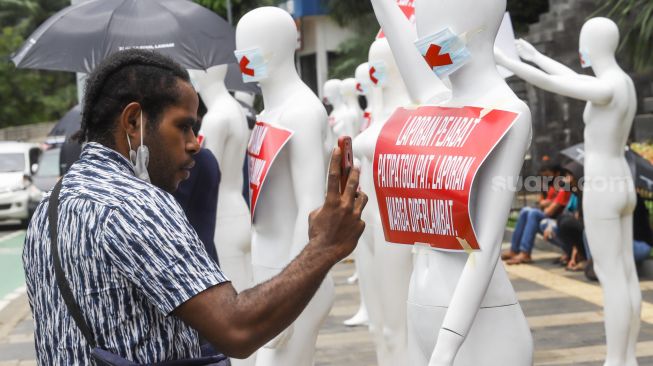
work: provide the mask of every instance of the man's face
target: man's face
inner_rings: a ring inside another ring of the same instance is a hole
[[[180,95],[179,102],[164,109],[160,122],[154,131],[146,128],[144,141],[150,151],[150,158],[148,170],[152,184],[170,193],[175,191],[181,181],[188,178],[190,174],[190,169],[195,165],[192,155],[198,152],[200,148],[195,135],[192,130],[193,125],[197,122],[197,113],[199,102],[197,95],[190,84],[180,80],[178,84]]]

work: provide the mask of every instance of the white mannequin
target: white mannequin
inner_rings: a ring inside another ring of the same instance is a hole
[[[370,316],[371,328],[375,340],[379,365],[408,365],[406,326],[406,303],[410,273],[412,269],[411,247],[403,245],[393,245],[385,241],[378,205],[373,204],[367,207],[363,215],[366,222],[366,228],[362,238],[363,243],[359,245],[359,273],[363,292]],[[354,152],[361,165],[361,189],[369,193],[371,200],[376,201],[372,176],[374,151],[379,133],[387,120],[397,107],[404,106],[411,103],[386,39],[378,39],[370,47],[369,62],[383,60],[386,66],[386,82],[381,89],[383,105],[379,113],[373,117],[372,125],[358,136],[354,142]],[[367,263],[371,257],[371,266]]]
[[[360,132],[361,124],[361,120],[363,116],[363,111],[362,111],[358,102],[358,93],[356,89],[357,83],[356,79],[352,78],[348,78],[341,81],[340,92],[342,96],[345,103],[349,109],[350,113],[355,116],[352,127],[352,134],[349,136],[353,138]]]
[[[222,269],[231,280],[236,290],[241,291],[251,287],[253,283],[251,260],[251,221],[248,206],[242,194],[243,181],[242,168],[250,133],[244,113],[240,105],[227,91],[224,82],[228,65],[213,66],[206,71],[191,70],[190,73],[207,108],[207,112],[203,118],[200,134],[204,135],[204,146],[214,154],[220,166],[221,174],[220,193],[217,206],[216,227],[214,240]],[[255,355],[245,360],[233,360],[234,366],[254,365]]]
[[[379,113],[381,112],[377,110],[380,108],[380,91],[378,88],[374,88],[369,76],[369,63],[366,62],[358,66],[355,71],[355,78],[357,82],[361,84],[362,91],[361,95],[365,96],[367,102],[367,106],[364,112],[369,114],[373,119],[374,112]],[[362,129],[370,126],[364,126],[367,121],[361,120]]]
[[[340,93],[340,86],[342,81],[338,79],[331,79],[326,81],[323,87],[323,98],[326,103],[330,104],[333,108],[327,119],[327,137],[325,141],[325,151],[330,155],[331,151],[337,142],[337,138],[333,130],[336,123],[336,121],[343,112],[345,107],[344,102]]]
[[[518,76],[543,89],[573,98],[587,101],[584,117],[585,163],[585,188],[583,194],[584,219],[587,237],[594,263],[594,267],[604,292],[604,306],[607,349],[606,366],[624,365],[629,366],[637,365],[635,351],[640,324],[641,294],[633,257],[632,215],[636,202],[635,190],[630,171],[624,156],[624,149],[636,110],[636,93],[632,80],[616,63],[615,54],[619,41],[619,31],[615,23],[606,18],[594,18],[587,21],[581,29],[579,49],[587,52],[595,77],[578,74],[567,67],[541,54],[525,41],[518,41],[518,50],[521,57],[534,63],[541,68],[544,72],[526,64],[497,55],[497,62],[514,72]]]
[[[423,246],[418,246],[409,292],[408,315],[410,365],[477,365],[518,366],[531,365],[533,348],[530,330],[504,268],[498,261],[503,233],[514,194],[508,187],[498,187],[492,184],[493,177],[499,176],[517,179],[530,138],[531,117],[528,107],[517,98],[498,73],[493,57],[493,43],[506,7],[506,0],[419,0],[415,2],[417,33],[421,39],[448,27],[456,34],[467,32],[475,33],[466,44],[472,56],[468,63],[451,75],[452,95],[450,100],[438,105],[454,107],[478,106],[518,112],[520,116],[481,167],[474,181],[471,192],[470,213],[481,250],[470,255],[466,253],[437,251]],[[424,60],[413,43],[416,37],[411,33],[409,24],[393,0],[372,0],[374,9],[388,39],[413,101],[418,104],[436,103],[449,93]]]
[[[355,117],[354,115],[348,106],[341,92],[342,80],[336,79],[331,79],[324,83],[323,92],[324,98],[334,107],[328,118],[328,124],[332,129],[334,136],[334,142],[341,136],[352,136],[354,129]]]
[[[367,308],[365,295],[371,290],[364,291],[363,286],[372,287],[375,280],[372,266],[373,254],[373,242],[364,236],[359,242],[358,246],[354,253],[356,268],[356,272],[354,275],[359,282],[360,296],[360,304],[359,309],[355,315],[344,321],[344,325],[351,326],[369,324],[369,314]],[[355,73],[355,81],[361,85],[359,93],[367,98],[367,107],[365,111],[372,116],[372,111],[379,109],[380,88],[373,88],[373,84],[369,77],[369,63],[365,62],[357,67]],[[375,189],[373,187],[366,187],[365,192],[371,192]],[[362,116],[360,122],[361,127],[367,122]],[[368,207],[367,210],[375,210],[377,206],[371,205],[375,208]],[[361,268],[364,273],[361,277]]]
[[[311,211],[319,207],[324,200],[326,179],[324,157],[321,147],[327,132],[326,113],[320,101],[300,79],[295,68],[294,57],[297,35],[295,23],[288,13],[276,7],[262,7],[251,11],[241,18],[236,30],[236,43],[239,50],[249,49],[257,47],[268,57],[268,77],[259,81],[263,96],[265,109],[259,116],[259,121],[293,130],[295,134],[280,152],[269,171],[258,200],[253,223],[252,254],[255,281],[260,283],[279,273],[303,248],[308,241],[308,216]],[[312,366],[318,330],[329,312],[334,298],[333,280],[328,276],[309,304],[296,321],[279,336],[257,352],[257,366]]]

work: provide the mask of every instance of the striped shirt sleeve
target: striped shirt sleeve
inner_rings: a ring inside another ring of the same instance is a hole
[[[211,260],[197,234],[187,220],[183,211],[170,195],[164,193],[154,194],[153,200],[140,198],[129,199],[124,206],[113,210],[105,224],[104,237],[105,251],[112,264],[141,291],[148,300],[164,314],[168,315],[175,309],[189,299],[210,287],[228,280],[216,263]]]

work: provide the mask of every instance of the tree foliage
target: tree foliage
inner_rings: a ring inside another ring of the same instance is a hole
[[[3,26],[0,30],[0,98],[0,128],[4,127],[50,121],[60,118],[76,102],[76,94],[75,77],[73,73],[16,69],[9,59],[10,55],[18,49],[24,41],[39,25],[55,12],[70,4],[65,0],[0,0],[0,22]]]
[[[634,67],[635,71],[643,72],[653,70],[653,23],[653,1],[649,0],[600,0],[601,5],[595,14],[591,16],[602,15],[614,19],[621,31],[621,43],[619,49],[622,54],[629,63]]]
[[[234,27],[241,17],[248,12],[258,7],[274,5],[280,1],[274,0],[231,0],[233,23]],[[227,0],[192,0],[195,2],[213,11],[225,19],[227,19]]]

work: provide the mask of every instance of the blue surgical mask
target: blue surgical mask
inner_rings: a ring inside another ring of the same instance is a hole
[[[373,61],[369,62],[369,73],[370,79],[374,87],[381,87],[385,86],[387,78],[387,69],[385,61],[381,60],[376,60],[378,61]]]
[[[239,63],[242,76],[244,82],[256,82],[267,78],[269,74],[268,73],[267,61],[264,56],[260,48],[254,48],[250,49],[233,51]]]
[[[135,176],[140,179],[147,182],[151,182],[147,168],[149,161],[149,150],[147,146],[143,142],[143,118],[141,110],[140,121],[140,145],[136,151],[132,150],[132,149],[128,133],[127,135],[127,139],[129,147],[129,151],[130,161],[134,169]]]
[[[470,53],[463,38],[453,33],[449,27],[443,30],[415,41],[416,46],[426,61],[439,78],[446,77],[460,68],[468,62],[471,57]]]
[[[586,50],[582,49],[578,51],[580,52],[579,53],[581,65],[582,68],[588,68],[592,66],[590,56],[589,58],[589,54]]]

